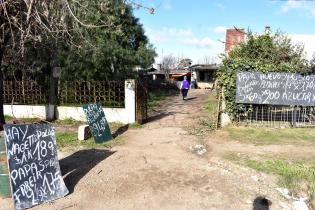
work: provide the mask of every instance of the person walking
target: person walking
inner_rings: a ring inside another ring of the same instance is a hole
[[[188,80],[187,82],[187,78],[188,77],[184,76],[184,79],[181,83],[181,87],[180,87],[183,99],[184,101],[187,96],[188,92],[188,91],[190,87]]]

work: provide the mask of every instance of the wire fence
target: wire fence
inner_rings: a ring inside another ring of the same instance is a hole
[[[58,105],[69,106],[80,106],[84,104],[92,103],[97,102],[101,103],[103,107],[123,108],[125,105],[125,81],[60,81],[58,85],[58,93],[57,97]],[[3,81],[4,91],[4,104],[11,104],[13,101],[13,104],[28,105],[48,104],[49,100],[49,86],[45,85],[42,85],[35,81],[29,80],[23,81]]]
[[[242,109],[236,113],[236,119],[235,119],[238,124],[255,126],[272,127],[278,128],[285,127],[310,127],[315,126],[315,107],[289,106],[264,105],[258,105],[250,104],[252,105],[242,104]]]
[[[59,83],[59,90],[58,97],[60,105],[81,105],[95,102],[99,102],[106,107],[121,108],[125,106],[125,85],[124,81],[67,81]]]
[[[24,104],[26,105],[31,104],[33,105],[44,104],[48,103],[49,95],[48,96],[49,87],[41,85],[35,81],[29,80],[25,80],[23,81],[3,81],[3,89],[4,103],[7,104]]]

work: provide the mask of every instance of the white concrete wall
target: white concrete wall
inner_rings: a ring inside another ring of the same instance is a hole
[[[106,118],[108,122],[120,122],[125,124],[134,123],[136,122],[136,103],[135,80],[125,80],[125,108],[103,108]],[[48,109],[48,105],[46,106],[41,106],[19,105],[4,105],[4,114],[7,115],[12,116],[12,107],[13,111],[15,117],[20,118],[35,118],[46,119]],[[57,118],[62,120],[71,118],[75,120],[82,121],[87,121],[82,107],[78,106],[79,107],[59,106],[57,109]]]
[[[198,88],[203,89],[210,89],[214,88],[214,83],[208,82],[197,82],[197,84]]]
[[[32,106],[28,105],[4,105],[4,113],[5,115],[14,116],[17,118],[35,118],[46,119],[46,115],[48,107],[48,104],[47,106],[35,105]]]

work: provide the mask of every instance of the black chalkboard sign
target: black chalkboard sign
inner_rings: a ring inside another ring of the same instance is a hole
[[[238,72],[236,81],[237,85],[236,96],[236,103],[259,104],[282,105],[290,105],[313,106],[315,105],[315,75],[300,74],[288,73],[267,73],[265,74],[257,72]]]
[[[96,143],[102,143],[106,141],[111,140],[112,138],[111,132],[103,110],[101,104],[97,103],[93,104],[84,105],[83,108],[84,111],[86,116],[94,138]]]
[[[7,155],[9,166],[9,174],[12,193],[16,209],[22,209],[29,208],[36,205],[63,197],[68,194],[68,190],[65,185],[60,170],[59,163],[57,157],[55,134],[54,126],[46,124],[32,124],[28,125],[24,124],[22,125],[6,125],[4,126]]]

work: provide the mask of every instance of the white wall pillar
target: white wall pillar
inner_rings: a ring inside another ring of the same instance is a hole
[[[136,84],[135,80],[131,79],[127,80],[125,80],[125,110],[128,122],[126,123],[135,123],[136,121]]]

